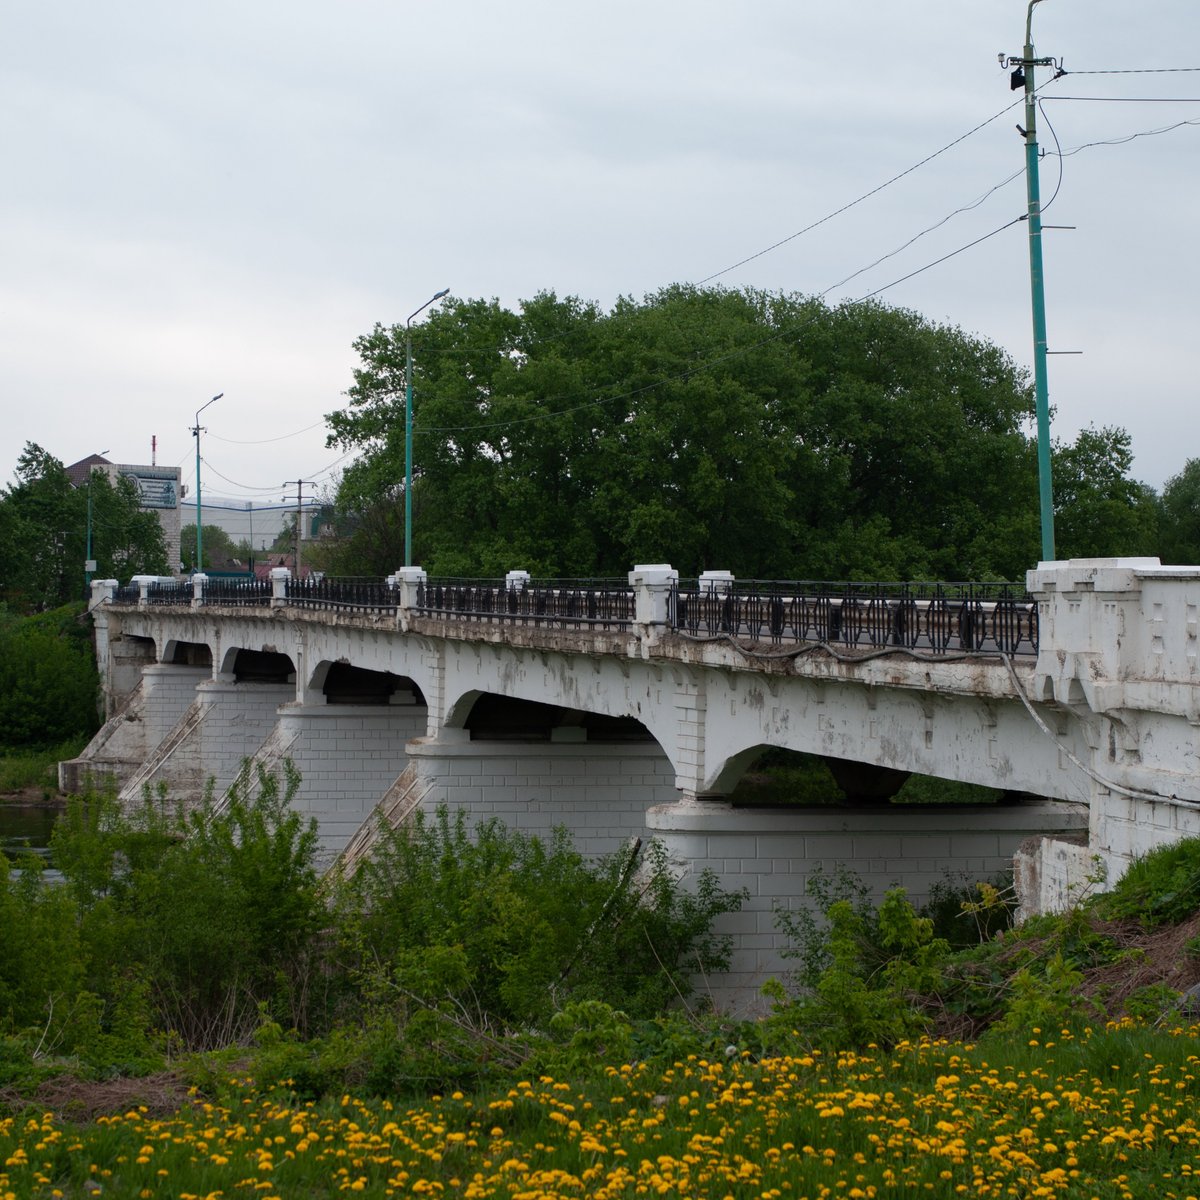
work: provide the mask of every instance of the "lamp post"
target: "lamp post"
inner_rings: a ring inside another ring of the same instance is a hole
[[[404,566],[411,566],[412,490],[412,421],[413,399],[411,323],[414,318],[436,301],[446,296],[450,290],[446,288],[438,292],[411,314],[406,321],[406,367],[405,371],[406,389],[405,430],[405,511]]]
[[[195,423],[192,429],[193,435],[196,439],[196,558],[194,568],[194,573],[202,572],[202,522],[200,435],[199,415],[211,404],[222,398],[223,393],[219,393],[198,409],[195,416]]]

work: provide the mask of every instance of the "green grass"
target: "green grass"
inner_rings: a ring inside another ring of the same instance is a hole
[[[57,765],[59,761],[76,757],[88,743],[88,737],[80,737],[49,748],[38,750],[0,748],[0,792],[11,792],[20,790],[41,788],[57,792]]]
[[[802,1048],[760,1061],[735,1045],[711,1055],[690,1054],[664,1065],[599,1059],[574,1071],[536,1072],[478,1091],[383,1099],[349,1092],[314,1103],[301,1101],[285,1087],[268,1093],[243,1074],[172,1114],[127,1104],[93,1123],[71,1125],[34,1108],[18,1119],[0,1120],[0,1196],[326,1197],[348,1192],[368,1197],[436,1195],[499,1200],[569,1197],[811,1197],[1094,1197],[1098,1200],[1183,1200],[1200,1192],[1200,1131],[1196,1117],[1200,1070],[1195,1029],[1155,1030],[1125,1023],[1071,1037],[1034,1029],[1006,1044],[905,1043],[890,1051],[823,1053]]]

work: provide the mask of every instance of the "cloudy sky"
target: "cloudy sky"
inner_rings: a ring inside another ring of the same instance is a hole
[[[791,236],[904,172],[1013,103],[997,54],[1021,51],[1025,0],[846,0],[842,3],[514,0],[510,3],[329,0],[21,4],[8,0],[0,51],[5,185],[0,190],[0,479],[8,481],[23,443],[34,440],[67,462],[104,450],[113,461],[147,462],[156,435],[159,461],[194,475],[193,413],[215,393],[225,395],[204,413],[204,493],[278,503],[284,479],[334,479],[339,451],[325,448],[322,416],[345,402],[358,334],[403,319],[437,290],[514,304],[544,288],[609,304],[679,280],[824,294],[833,302],[872,293],[1010,222],[1025,210],[1018,107],[812,232]],[[1200,5],[1194,0],[1046,0],[1035,9],[1035,48],[1072,72],[1048,87],[1040,140],[1046,149],[1042,190],[1050,205],[1045,248],[1050,349],[1050,382],[1056,436],[1070,438],[1087,423],[1124,425],[1133,437],[1136,476],[1157,487],[1200,452],[1197,195],[1200,141],[1200,123],[1200,71],[1200,53]],[[1023,365],[1031,362],[1027,241],[1023,223],[881,293],[881,298],[998,341]]]

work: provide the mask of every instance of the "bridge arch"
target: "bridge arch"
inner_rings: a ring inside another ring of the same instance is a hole
[[[202,667],[211,667],[213,663],[213,652],[211,647],[206,641],[193,641],[175,638],[168,638],[163,643],[161,663],[171,665]]]

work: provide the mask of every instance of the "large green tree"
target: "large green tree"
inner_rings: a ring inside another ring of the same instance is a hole
[[[89,493],[91,500],[92,555],[97,563],[96,575],[126,580],[134,573],[164,573],[168,570],[163,533],[155,513],[140,509],[136,485],[122,477],[113,485],[103,471],[93,470],[88,483],[75,488],[60,461],[35,444],[28,443],[18,461],[15,484],[0,490],[0,599],[17,611],[34,612],[53,608],[83,596],[87,545]]]
[[[414,331],[414,560],[438,575],[494,574],[519,566],[541,575],[621,575],[635,562],[670,562],[686,574],[725,567],[744,577],[885,578],[1018,576],[1038,558],[1037,465],[1028,433],[1032,399],[1025,375],[1000,348],[957,329],[934,325],[915,313],[866,302],[832,308],[806,297],[677,286],[603,310],[593,304],[544,292],[512,312],[495,301],[449,300]],[[402,562],[405,370],[405,328],[379,326],[354,344],[360,356],[347,408],[329,416],[330,443],[361,452],[343,478],[338,500],[360,523],[336,569],[383,573]],[[1120,446],[1109,441],[1104,465],[1133,487]],[[1106,502],[1122,489],[1110,487],[1099,496],[1074,488],[1072,503]]]
[[[1160,504],[1160,554],[1163,562],[1177,564],[1200,564],[1200,457],[1187,460],[1181,471],[1165,483]]]

